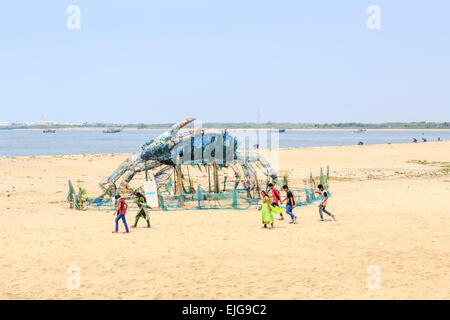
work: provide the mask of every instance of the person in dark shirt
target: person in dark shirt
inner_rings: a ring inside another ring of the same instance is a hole
[[[287,201],[286,206],[286,213],[291,217],[291,221],[288,223],[292,223],[291,224],[295,222],[297,218],[292,212],[292,211],[295,207],[295,201],[292,193],[289,189],[287,185],[285,185],[284,184],[283,189],[286,193],[286,197],[280,202],[282,203],[285,201]]]

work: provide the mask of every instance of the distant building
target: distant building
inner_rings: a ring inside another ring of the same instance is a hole
[[[36,124],[40,125],[44,125],[48,126],[52,125],[56,125],[59,123],[52,121],[40,121]]]
[[[11,123],[9,122],[0,122],[0,127],[6,127],[11,125]]]

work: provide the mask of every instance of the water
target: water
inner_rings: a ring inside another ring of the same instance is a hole
[[[109,134],[103,134],[101,130],[59,130],[55,133],[44,134],[41,130],[19,130],[0,130],[0,156],[24,156],[77,154],[112,153],[128,153],[139,152],[142,144],[163,132],[162,130],[125,130],[119,133]],[[310,131],[288,130],[283,133],[279,133],[279,147],[283,148],[290,147],[316,147],[323,146],[356,145],[360,140],[366,144],[406,143],[415,138],[421,142],[423,137],[430,141],[436,141],[439,136],[443,140],[450,140],[450,130],[434,131],[369,131],[365,133],[354,133],[350,130],[342,130],[336,131],[324,130]],[[230,130],[231,134],[241,138],[249,132],[244,130]],[[251,135],[256,134],[252,131]]]

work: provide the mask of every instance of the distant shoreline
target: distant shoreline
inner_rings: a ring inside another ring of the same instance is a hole
[[[277,130],[281,129],[286,130],[351,130],[355,131],[360,130],[450,130],[450,121],[442,121],[438,122],[428,121],[394,122],[396,121],[375,123],[357,122],[302,123],[300,122],[235,122],[203,122],[199,121],[196,123],[205,129],[214,130],[226,129],[233,130],[254,130],[258,129],[265,130]],[[74,130],[102,130],[106,128],[114,128],[132,130],[168,130],[174,123],[117,123],[95,122],[86,122],[77,124],[71,123],[60,123],[51,121],[35,122],[26,123],[18,122],[0,122],[0,130],[5,129],[36,129],[41,130],[50,129],[65,130],[69,129]]]
[[[34,130],[40,131],[48,129],[52,129],[61,131],[76,130],[97,131],[101,131],[111,127],[64,127],[60,128],[54,127],[49,127],[47,128],[0,128],[0,131],[5,130],[5,131],[16,130]],[[437,129],[429,128],[375,128],[371,129],[363,129],[369,131],[406,131],[404,132],[413,131],[421,131],[425,132],[430,131],[450,131],[450,128],[447,129],[443,128],[435,128]],[[287,128],[285,132],[292,131],[356,131],[359,129],[353,128]],[[152,128],[144,128],[126,127],[120,129],[123,131],[134,131],[138,130],[143,131],[164,131],[170,129],[170,127]],[[279,129],[273,128],[248,128],[242,127],[244,128],[228,128],[228,130],[233,131],[246,131],[261,130],[276,131]],[[214,131],[223,130],[226,128],[216,128],[204,127],[205,131]]]

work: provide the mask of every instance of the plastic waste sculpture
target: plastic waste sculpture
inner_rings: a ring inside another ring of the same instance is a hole
[[[236,137],[229,135],[226,130],[219,133],[206,133],[200,128],[182,131],[187,126],[196,120],[191,118],[176,123],[167,131],[143,145],[141,153],[133,155],[127,159],[108,177],[99,184],[104,192],[117,190],[117,183],[123,176],[122,185],[128,185],[138,172],[157,170],[153,175],[156,183],[160,184],[169,178],[173,168],[180,166],[198,166],[202,165],[224,167],[232,167],[235,173],[235,178],[240,180],[243,171],[245,179],[245,183],[253,188],[258,185],[255,165],[262,169],[263,174],[266,178],[266,183],[277,181],[277,174],[266,159],[258,155],[247,152],[242,153],[238,150],[238,142]],[[219,185],[212,188],[219,194]],[[239,165],[242,170],[237,169]]]
[[[141,152],[131,156],[121,163],[117,169],[109,176],[98,184],[103,191],[103,195],[96,198],[88,198],[85,193],[76,193],[70,181],[68,200],[73,208],[81,210],[89,206],[108,209],[114,205],[113,196],[118,193],[131,195],[136,190],[143,191],[142,187],[134,189],[128,185],[138,173],[145,172],[157,184],[159,208],[166,210],[171,210],[179,208],[210,209],[246,209],[259,201],[259,191],[266,190],[269,183],[276,184],[278,179],[276,172],[264,157],[246,150],[238,150],[238,139],[225,131],[213,133],[206,133],[200,128],[184,129],[196,120],[191,118],[176,123],[167,131],[144,144]],[[208,180],[208,188],[202,187],[202,183],[194,185],[189,169],[196,167]],[[296,201],[305,205],[316,201],[312,185],[301,192],[306,194],[300,198],[300,189]],[[223,186],[219,183],[220,178],[219,173],[222,169],[231,170],[222,178]],[[328,167],[326,177],[321,173],[321,181],[328,185]],[[228,184],[233,186],[227,189],[227,184],[234,176],[234,183]],[[263,180],[258,180],[258,172],[264,176]]]

